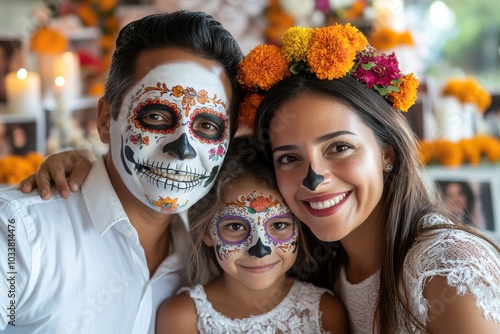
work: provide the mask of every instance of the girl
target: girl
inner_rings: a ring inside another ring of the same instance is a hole
[[[157,324],[157,333],[314,333],[347,333],[347,317],[342,304],[326,290],[292,278],[314,272],[317,262],[308,251],[305,238],[299,224],[286,205],[276,187],[273,174],[260,154],[252,144],[248,136],[233,139],[215,185],[208,195],[195,204],[189,212],[190,229],[189,236],[191,250],[185,253],[188,275],[192,283],[202,282],[208,264],[214,274],[222,273],[208,284],[181,289],[178,295],[165,302],[158,313]]]

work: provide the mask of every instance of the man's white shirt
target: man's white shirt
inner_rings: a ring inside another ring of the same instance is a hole
[[[0,329],[7,333],[121,333],[153,333],[157,309],[162,301],[171,296],[186,283],[183,279],[183,267],[179,251],[186,236],[181,219],[176,215],[172,221],[171,232],[178,232],[177,238],[171,238],[171,251],[150,279],[145,256],[136,231],[130,223],[120,202],[111,184],[102,157],[95,162],[80,191],[65,199],[55,193],[48,201],[41,200],[36,192],[26,195],[12,188],[0,191],[0,308]]]

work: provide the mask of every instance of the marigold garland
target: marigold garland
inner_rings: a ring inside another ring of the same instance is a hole
[[[374,89],[390,103],[395,110],[406,111],[416,102],[418,82],[412,73],[405,75],[401,73],[395,53],[387,55],[379,52],[368,44],[368,39],[356,28],[348,23],[344,25],[337,24],[318,28],[292,27],[286,30],[282,37],[282,47],[271,45],[259,45],[249,52],[240,64],[238,79],[247,95],[240,107],[240,112],[244,113],[243,118],[252,129],[253,119],[263,94],[278,82],[291,75],[296,75],[302,73],[312,73],[319,79],[335,80],[349,74],[369,89]],[[255,94],[260,95],[259,99]]]
[[[500,140],[495,137],[484,135],[478,135],[471,138],[462,140],[455,142],[443,139],[431,140],[421,140],[419,148],[419,153],[422,163],[427,164],[437,163],[449,167],[457,167],[463,164],[480,165],[482,157],[491,163],[496,163],[500,162]]]
[[[16,184],[28,176],[36,172],[38,168],[44,160],[43,156],[36,152],[29,152],[26,156],[10,155],[5,156],[0,158],[0,183]]]
[[[442,91],[442,96],[454,96],[462,104],[471,103],[475,104],[480,112],[485,112],[491,104],[492,100],[491,95],[475,78],[471,77],[466,77],[464,78],[452,78],[448,80],[444,87]]]

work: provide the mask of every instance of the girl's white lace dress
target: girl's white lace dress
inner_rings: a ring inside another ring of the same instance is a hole
[[[431,238],[419,238],[409,251],[404,262],[404,279],[407,285],[407,290],[412,292],[412,302],[411,307],[415,315],[425,324],[428,316],[428,302],[423,296],[424,283],[429,278],[435,276],[446,276],[448,284],[456,289],[460,295],[471,294],[475,297],[477,306],[481,309],[485,317],[500,323],[500,255],[493,247],[478,237],[459,230],[440,230],[433,234]],[[359,284],[352,284],[347,281],[345,272],[342,268],[336,287],[340,298],[344,302],[349,315],[352,333],[357,334],[371,333],[379,286],[379,271]],[[424,226],[447,222],[439,216],[433,215],[425,219]]]
[[[258,334],[297,333],[305,334],[330,333],[323,331],[321,321],[321,312],[319,308],[320,297],[325,293],[331,293],[329,290],[323,289],[310,284],[296,280],[286,297],[273,309],[269,312],[241,319],[232,319],[216,311],[208,300],[202,285],[197,285],[191,288],[182,288],[179,292],[186,291],[194,301],[196,306],[198,317],[198,321],[197,328],[201,334],[233,334],[237,333]]]

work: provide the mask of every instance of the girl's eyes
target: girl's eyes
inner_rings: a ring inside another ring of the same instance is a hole
[[[283,155],[279,157],[278,157],[277,161],[276,159],[277,164],[281,166],[281,165],[285,165],[289,164],[298,160],[297,158],[291,155]]]
[[[227,224],[223,227],[225,228],[232,231],[242,231],[246,230],[246,226],[240,223],[230,223],[228,224]]]

